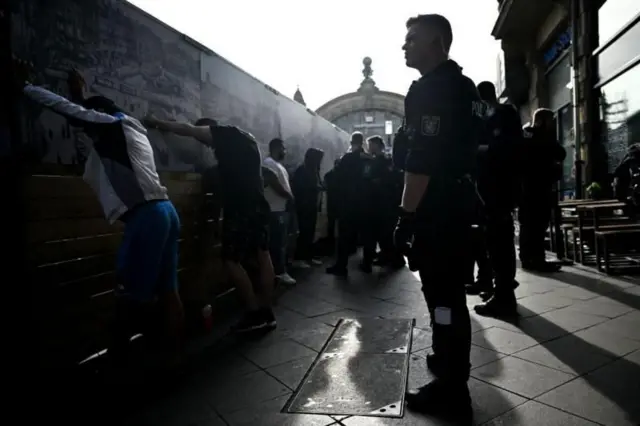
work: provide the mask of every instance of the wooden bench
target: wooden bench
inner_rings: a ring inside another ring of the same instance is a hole
[[[608,230],[600,229],[595,232],[596,240],[598,243],[596,246],[596,262],[598,270],[601,270],[601,262],[604,262],[604,273],[611,274],[610,255],[610,244],[613,239],[626,238],[628,237],[640,242],[640,224],[636,224],[634,228],[619,229],[613,230]],[[628,258],[636,263],[640,263],[640,259]],[[636,250],[640,248],[640,244],[636,244]]]
[[[79,176],[45,175],[31,175],[26,178],[25,187],[27,202],[29,283],[39,318],[40,362],[42,367],[58,367],[74,366],[106,347],[109,327],[114,311],[114,278],[115,257],[123,231],[123,224],[108,225],[96,196]],[[213,195],[202,190],[201,175],[182,173],[165,173],[160,175],[180,216],[182,225],[180,245],[179,270],[180,290],[187,314],[198,315],[202,306],[230,288],[217,253],[215,213],[211,207]]]

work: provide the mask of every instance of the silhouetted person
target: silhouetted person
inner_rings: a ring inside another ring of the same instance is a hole
[[[524,137],[521,167],[522,173],[522,191],[518,215],[520,226],[520,259],[524,269],[546,272],[559,270],[559,265],[546,261],[545,248],[545,237],[554,204],[557,200],[554,185],[562,178],[562,163],[566,156],[566,151],[557,140],[553,111],[546,109],[539,109],[534,113],[533,126],[524,128]]]

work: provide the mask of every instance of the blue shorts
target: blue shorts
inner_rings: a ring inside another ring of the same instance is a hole
[[[180,222],[179,217],[172,203],[166,199],[161,201],[151,201],[138,206],[127,214],[123,239],[121,243],[117,259],[118,296],[123,296],[139,302],[151,302],[160,294],[177,290],[178,251],[180,231]]]

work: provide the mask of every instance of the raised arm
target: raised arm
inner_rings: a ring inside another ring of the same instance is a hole
[[[69,119],[86,124],[110,124],[118,121],[118,118],[111,115],[93,110],[87,109],[67,99],[41,87],[28,84],[24,86],[23,92],[26,97],[39,104],[50,109],[55,112]]]
[[[159,130],[165,132],[173,133],[181,136],[192,137],[207,145],[211,145],[213,141],[211,131],[209,126],[196,126],[189,123],[184,123],[164,120],[160,120],[152,116],[149,116],[143,120],[143,124],[150,128]]]

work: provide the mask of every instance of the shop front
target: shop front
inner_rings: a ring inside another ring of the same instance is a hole
[[[631,144],[640,142],[640,0],[608,0],[600,8],[598,12],[599,41],[600,45],[593,53],[597,74],[594,88],[595,94],[599,100],[599,120],[594,132],[598,132],[600,143],[597,160],[601,168],[600,179],[610,175],[621,161]]]
[[[571,34],[567,26],[563,25],[561,30],[552,38],[550,43],[542,51],[542,60],[545,67],[545,76],[548,98],[548,108],[555,112],[558,140],[565,148],[567,155],[563,167],[563,177],[559,189],[562,198],[572,198],[575,192],[574,156],[575,149],[572,98],[571,48]]]

